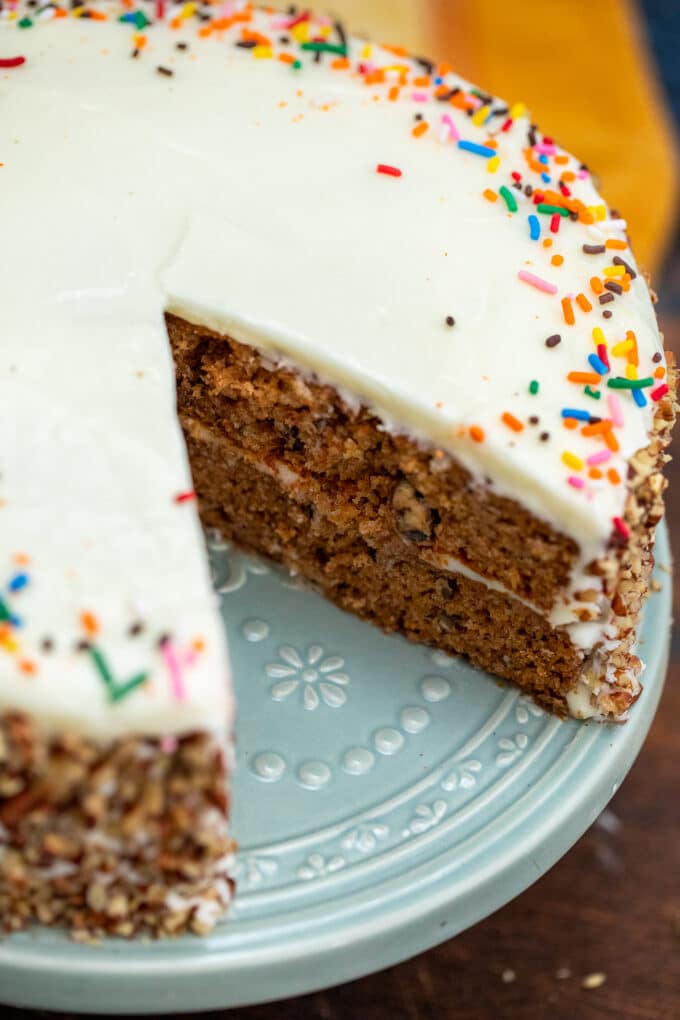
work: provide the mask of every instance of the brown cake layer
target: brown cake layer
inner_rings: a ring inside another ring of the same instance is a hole
[[[579,595],[583,620],[594,618],[612,602],[612,620],[620,645],[605,656],[600,648],[588,657],[572,644],[566,628],[553,628],[545,616],[566,583],[578,552],[575,543],[512,501],[479,484],[452,457],[381,428],[380,422],[363,406],[350,406],[333,388],[276,365],[250,347],[168,315],[168,328],[176,364],[179,409],[187,440],[203,520],[242,546],[296,569],[338,605],[381,626],[451,653],[463,654],[480,667],[519,684],[551,710],[565,712],[567,694],[585,676],[597,691],[602,714],[623,713],[638,693],[639,660],[632,654],[637,619],[653,563],[653,529],[662,512],[664,450],[674,418],[672,400],[660,402],[654,441],[631,464],[626,519],[633,531],[629,543],[614,542],[604,558],[590,565],[591,582]],[[506,589],[502,591],[441,567],[451,557]]]
[[[67,926],[76,938],[90,939],[105,934],[131,936],[140,931],[162,936],[189,930],[206,933],[225,909],[232,892],[227,866],[234,847],[227,834],[226,772],[223,753],[208,734],[189,735],[170,743],[152,738],[125,738],[103,746],[71,733],[47,738],[23,714],[0,714],[0,928],[12,932],[32,921]]]

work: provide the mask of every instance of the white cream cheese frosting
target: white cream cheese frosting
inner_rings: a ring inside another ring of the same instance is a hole
[[[585,168],[534,130],[522,109],[485,96],[449,72],[344,36],[329,20],[254,11],[246,4],[126,5],[106,2],[71,12],[53,5],[4,5],[0,21],[0,203],[5,262],[0,279],[0,425],[0,569],[4,572],[0,625],[0,707],[27,709],[56,725],[76,725],[103,736],[130,731],[169,733],[221,725],[230,712],[226,648],[203,548],[174,401],[174,378],[162,313],[168,309],[295,364],[366,402],[389,428],[400,429],[457,457],[473,473],[577,541],[580,569],[603,552],[615,527],[624,530],[625,460],[648,442],[653,408],[665,385],[661,343],[648,291],[627,245],[623,222],[606,208]],[[590,416],[612,422],[603,433],[582,434]],[[576,410],[577,428],[564,430],[565,410]],[[590,393],[568,376],[588,372]],[[592,366],[601,339],[606,363]]]

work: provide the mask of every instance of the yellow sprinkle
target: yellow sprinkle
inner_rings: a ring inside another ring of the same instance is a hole
[[[187,2],[182,8],[179,14],[179,17],[184,20],[190,18],[195,12],[197,8],[197,3],[193,2]]]
[[[616,265],[604,267],[603,273],[605,277],[613,278],[614,277],[621,277],[626,273],[625,267]]]
[[[522,102],[516,102],[511,106],[509,113],[509,117],[512,119],[516,119],[522,116],[526,111],[526,105]]]
[[[289,34],[292,35],[295,40],[300,43],[309,41],[309,22],[306,21],[294,26],[290,30]]]
[[[489,114],[491,108],[487,105],[482,105],[473,115],[471,119],[473,124],[476,126],[480,126],[484,124]]]
[[[605,204],[600,204],[592,208],[593,210],[597,221],[601,221],[605,220],[607,215],[606,208]]]
[[[627,363],[625,367],[625,374],[628,379],[637,379],[637,371],[636,366],[631,363]]]
[[[592,331],[592,336],[593,340],[596,345],[602,345],[607,346],[605,338],[602,329],[599,327],[594,327]]]
[[[500,162],[500,158],[497,154],[487,160],[487,172],[491,173],[495,173],[499,166]]]
[[[273,49],[269,46],[263,45],[259,45],[253,48],[252,53],[255,58],[262,59],[271,59],[273,56]]]
[[[13,638],[9,632],[5,633],[0,633],[0,647],[11,653],[13,652],[17,652],[19,648],[18,642]]]
[[[327,26],[323,26],[317,30],[319,35],[324,38],[327,38],[330,34],[331,30],[331,26],[329,25]]]
[[[562,455],[562,461],[571,469],[579,471],[583,469],[584,465],[584,461],[574,454],[566,450]]]
[[[622,356],[626,353],[633,348],[633,340],[627,339],[616,344],[612,349],[612,354],[615,356]]]
[[[372,47],[369,43],[363,47],[361,51],[361,55],[362,59],[370,59],[372,52]]]

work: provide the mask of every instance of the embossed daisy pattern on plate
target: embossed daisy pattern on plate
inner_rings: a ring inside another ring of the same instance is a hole
[[[319,708],[321,702],[331,708],[340,708],[347,702],[347,694],[344,688],[350,684],[350,678],[345,672],[341,672],[345,662],[341,656],[335,655],[324,656],[324,648],[320,645],[312,643],[302,655],[292,645],[281,645],[277,651],[282,662],[271,663],[266,666],[267,676],[276,681],[271,688],[270,693],[273,701],[284,701],[301,688],[303,705],[306,710],[313,711]]]

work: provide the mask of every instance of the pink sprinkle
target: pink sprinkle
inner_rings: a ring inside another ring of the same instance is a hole
[[[610,450],[604,449],[586,458],[589,465],[597,465],[605,462],[611,459],[612,454]]]
[[[447,113],[442,116],[442,123],[446,125],[449,131],[449,135],[452,141],[457,141],[461,138],[457,130],[454,122],[451,116]]]
[[[586,179],[589,175],[587,170],[583,169],[581,169],[577,171],[577,175],[576,175],[578,179]]]
[[[425,92],[413,92],[411,96],[412,100],[416,102],[427,102],[429,98],[428,94]]]
[[[520,270],[518,273],[518,278],[523,281],[529,284],[537,289],[549,294],[556,294],[558,290],[557,286],[545,280],[526,270]]]
[[[186,700],[186,692],[184,686],[181,669],[173,647],[170,640],[166,640],[162,644],[160,649],[171,678],[172,693],[176,700],[181,701]]]
[[[568,477],[567,482],[574,488],[578,489],[582,489],[585,487],[585,483],[583,479],[579,477],[573,475]]]
[[[617,395],[611,392],[608,396],[608,402],[610,414],[614,426],[621,428],[624,426],[624,421],[622,409],[620,401]]]
[[[553,144],[548,144],[544,142],[538,144],[534,146],[534,151],[539,154],[552,155],[556,153],[556,146]]]
[[[173,735],[166,735],[161,738],[160,743],[161,751],[165,753],[174,753],[178,746],[178,739]]]
[[[628,539],[630,536],[630,530],[626,523],[619,517],[613,517],[613,523],[616,530],[624,539]]]
[[[650,396],[655,402],[660,400],[669,392],[669,388],[667,384],[663,383],[651,391]]]

